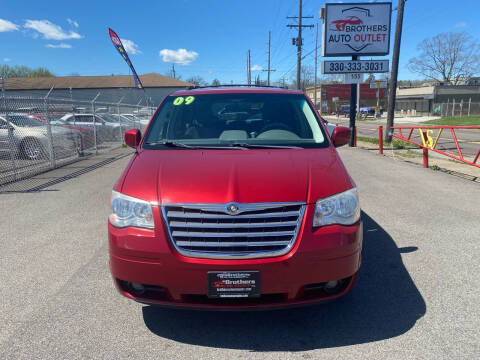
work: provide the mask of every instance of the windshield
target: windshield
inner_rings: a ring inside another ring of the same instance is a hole
[[[8,118],[10,122],[17,126],[22,127],[35,127],[44,126],[45,124],[41,121],[37,119],[21,115],[10,115]]]
[[[145,138],[144,147],[147,148],[167,142],[173,142],[191,145],[225,146],[230,144],[277,145],[308,147],[327,147],[328,143],[316,116],[305,96],[300,94],[287,94],[232,93],[228,94],[209,94],[190,96],[169,96],[165,101],[153,119]]]

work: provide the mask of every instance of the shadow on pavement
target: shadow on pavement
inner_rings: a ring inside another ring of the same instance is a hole
[[[398,336],[410,330],[426,311],[426,304],[402,262],[401,255],[416,251],[417,247],[398,248],[388,233],[366,214],[362,213],[364,224],[364,237],[363,260],[358,280],[352,292],[339,300],[310,307],[261,312],[223,312],[165,309],[153,306],[143,306],[144,322],[150,331],[161,337],[188,344],[213,347],[257,351],[301,351],[358,344],[382,340]]]
[[[4,184],[0,184],[0,194],[5,193],[27,193],[43,191],[57,191],[47,188],[65,181],[76,178],[125,157],[133,155],[128,149],[118,148],[95,156],[91,155],[74,162],[69,163],[52,170],[47,168],[30,177],[18,181],[14,181]]]

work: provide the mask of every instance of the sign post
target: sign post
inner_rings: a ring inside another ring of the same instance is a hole
[[[352,61],[326,61],[322,63],[322,73],[367,73],[388,72],[388,61],[382,60],[358,60],[358,56],[379,56],[388,55],[390,44],[391,12],[392,2],[383,2],[379,3],[327,3],[321,13],[323,18],[322,45],[322,56],[326,57],[341,56],[351,56]],[[350,146],[355,146],[355,126],[357,87],[356,83],[351,83],[350,100],[350,127],[352,134]]]
[[[387,87],[387,81],[385,80],[376,80],[370,82],[370,88],[373,89],[377,89],[376,94],[377,99],[377,103],[375,111],[375,117],[380,117],[380,110],[379,97],[380,89],[382,88],[386,89]]]

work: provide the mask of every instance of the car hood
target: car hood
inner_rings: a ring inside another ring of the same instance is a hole
[[[233,201],[241,203],[270,202],[290,202],[297,201],[313,203],[317,200],[349,189],[354,185],[334,148],[323,148],[321,149],[289,149],[209,150],[144,150],[136,154],[125,174],[123,183],[119,182],[116,189],[131,196],[160,204],[179,203],[227,203]]]

